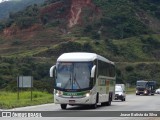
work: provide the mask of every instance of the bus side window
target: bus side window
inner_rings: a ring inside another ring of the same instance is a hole
[[[110,76],[110,72],[108,71],[110,71],[110,67],[108,63],[106,63],[106,76]]]

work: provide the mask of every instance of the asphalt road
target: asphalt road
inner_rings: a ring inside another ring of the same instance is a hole
[[[133,94],[128,94],[130,95],[127,95],[125,103],[119,100],[113,101],[111,106],[101,106],[99,105],[97,109],[91,109],[88,107],[71,106],[67,106],[67,110],[61,110],[60,105],[54,104],[47,104],[43,105],[26,107],[20,108],[11,109],[8,111],[34,111],[38,112],[45,111],[51,111],[47,114],[49,114],[53,116],[60,116],[62,117],[57,117],[37,118],[23,118],[26,120],[41,120],[45,119],[50,120],[69,120],[74,119],[79,120],[80,119],[95,120],[99,119],[100,120],[160,120],[160,117],[156,117],[155,118],[156,114],[150,115],[150,117],[134,117],[127,116],[119,117],[114,117],[114,114],[120,114],[131,115],[131,114],[133,111],[134,115],[138,115],[134,113],[138,113],[139,116],[141,115],[140,114],[144,115],[144,111],[148,113],[156,112],[156,113],[160,114],[158,111],[160,111],[160,95],[148,96],[137,96]],[[8,120],[12,119],[13,120],[12,118],[0,118],[2,120]],[[112,117],[99,117],[104,115],[107,116],[107,114],[110,116]],[[94,116],[99,116],[97,117],[89,117],[93,115]],[[22,118],[17,117],[19,118],[15,118],[19,120]],[[75,118],[74,118],[75,116],[80,116]],[[57,112],[52,112],[52,111],[56,111]],[[139,111],[141,112],[137,112],[138,111]],[[65,117],[68,116],[70,117]]]

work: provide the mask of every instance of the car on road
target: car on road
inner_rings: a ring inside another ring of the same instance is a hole
[[[126,96],[124,84],[116,84],[115,89],[115,100],[119,100],[124,101],[126,100]]]
[[[155,93],[158,94],[160,94],[160,88],[156,89]]]

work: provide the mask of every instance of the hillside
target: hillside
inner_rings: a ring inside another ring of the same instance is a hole
[[[17,75],[28,75],[32,74],[34,77],[37,89],[42,89],[47,88],[48,92],[52,88],[51,84],[53,81],[49,79],[48,72],[50,66],[54,64],[57,57],[64,52],[80,51],[89,52],[94,52],[104,56],[116,63],[117,67],[117,83],[120,82],[129,83],[134,86],[137,79],[153,79],[160,83],[160,9],[160,1],[154,0],[100,0],[46,0],[44,4],[40,6],[34,4],[25,8],[23,10],[13,14],[7,20],[0,23],[0,55],[1,53],[0,62],[1,60],[0,69],[0,77],[1,81],[0,84],[1,88],[14,89],[13,85],[16,84],[15,79]],[[49,84],[43,84],[47,82]]]

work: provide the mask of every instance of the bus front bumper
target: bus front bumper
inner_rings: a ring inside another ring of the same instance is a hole
[[[81,104],[85,105],[94,104],[96,101],[96,97],[92,96],[86,97],[80,97],[78,98],[74,97],[70,97],[56,96],[55,94],[54,99],[54,103],[57,104],[63,104],[78,105],[83,105]]]
[[[146,90],[142,91],[138,91],[137,89],[136,94],[137,95],[141,95],[139,94],[147,95],[150,93]]]

